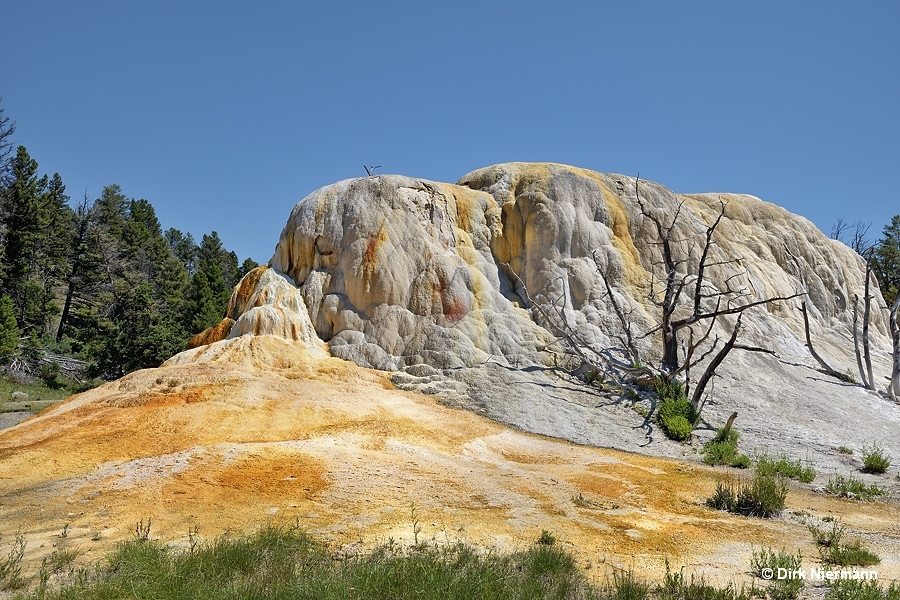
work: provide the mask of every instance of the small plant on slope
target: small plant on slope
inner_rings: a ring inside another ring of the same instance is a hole
[[[787,493],[787,484],[784,477],[756,472],[751,478],[743,478],[738,482],[732,479],[721,481],[717,484],[716,494],[705,501],[707,505],[713,508],[747,516],[764,517],[771,517],[783,510]]]
[[[659,399],[658,420],[665,434],[671,439],[678,441],[685,441],[690,438],[693,430],[693,423],[698,419],[698,413],[692,406],[690,400],[686,398],[682,383],[677,380],[668,381],[660,376],[656,383],[656,391]]]
[[[873,500],[877,497],[886,494],[885,490],[874,484],[868,485],[861,481],[852,477],[847,477],[835,475],[829,481],[825,488],[826,492],[837,496],[867,501]]]
[[[890,458],[884,455],[883,449],[873,442],[870,447],[862,449],[863,465],[863,472],[877,474],[881,474],[885,472],[890,465]]]
[[[792,479],[798,480],[804,483],[811,483],[815,478],[815,470],[810,466],[804,466],[800,460],[790,461],[784,453],[776,458],[769,457],[766,453],[757,457],[757,470],[770,474],[779,474]]]
[[[751,570],[756,576],[773,582],[768,587],[769,597],[776,599],[792,600],[798,597],[800,590],[803,586],[804,581],[800,575],[802,564],[802,556],[800,552],[795,555],[788,553],[783,550],[777,551],[771,548],[764,548],[758,551],[754,550],[751,556]]]
[[[725,428],[720,428],[715,437],[704,445],[702,452],[704,462],[711,465],[725,465],[738,468],[746,468],[750,466],[750,459],[746,455],[737,453],[737,445],[740,435],[736,430],[731,429],[726,432]]]

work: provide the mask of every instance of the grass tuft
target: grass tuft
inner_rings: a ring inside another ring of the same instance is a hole
[[[891,464],[890,458],[884,455],[883,449],[873,442],[870,447],[862,449],[863,465],[863,472],[875,474],[883,474]]]
[[[706,501],[707,505],[713,508],[747,516],[766,517],[774,516],[783,510],[787,493],[787,485],[785,479],[780,476],[757,472],[750,478],[743,478],[738,481],[728,479],[718,482],[715,494]]]
[[[757,457],[757,470],[767,474],[776,475],[780,475],[806,483],[810,483],[815,479],[816,473],[814,469],[808,465],[804,466],[800,460],[790,461],[784,453],[776,458],[769,457],[768,454],[762,454]]]
[[[685,397],[683,385],[679,380],[668,381],[661,377],[656,380],[656,391],[659,399],[658,418],[659,424],[668,438],[678,441],[687,441],[692,436],[693,424],[699,416],[691,405],[690,401]]]
[[[878,496],[886,494],[885,490],[874,484],[868,485],[861,481],[855,478],[835,475],[829,481],[825,488],[826,492],[841,497],[866,501],[874,500]]]
[[[900,584],[894,582],[887,588],[882,588],[877,580],[861,580],[846,579],[833,581],[825,596],[825,600],[900,600]]]
[[[737,449],[737,445],[740,435],[734,428],[730,429],[726,434],[723,428],[718,429],[716,437],[706,443],[702,450],[703,460],[706,464],[715,465],[725,465],[738,468],[746,468],[750,466],[750,461],[749,457],[743,454],[738,454]]]
[[[758,577],[771,581],[768,587],[769,597],[776,599],[792,600],[798,597],[800,590],[803,586],[803,579],[795,575],[800,572],[802,565],[802,556],[800,552],[795,555],[788,553],[783,550],[777,551],[771,548],[763,548],[758,551],[754,550],[751,555],[751,571]],[[788,577],[779,577],[780,573],[785,573]]]

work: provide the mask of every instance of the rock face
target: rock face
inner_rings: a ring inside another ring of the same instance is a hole
[[[308,348],[313,356],[327,357],[327,350],[314,331],[303,299],[295,284],[287,277],[263,265],[254,269],[241,280],[233,292],[226,310],[226,315],[220,323],[194,336],[189,343],[189,349],[205,346],[221,340],[234,338],[246,335],[271,335],[300,343]]]
[[[330,344],[333,355],[387,371],[422,363],[441,369],[477,366],[492,358],[506,365],[546,364],[554,335],[526,299],[526,289],[536,301],[552,302],[589,342],[603,348],[616,347],[622,328],[608,298],[600,271],[604,273],[637,332],[648,332],[658,325],[658,309],[650,297],[653,280],[658,297],[662,278],[660,241],[652,222],[640,213],[633,178],[598,173],[561,165],[516,163],[493,166],[470,173],[454,185],[390,175],[348,180],[322,188],[301,201],[292,211],[269,265],[292,278],[298,283],[317,335]],[[751,196],[728,194],[678,195],[657,184],[641,182],[638,189],[645,203],[666,225],[675,220],[672,236],[677,254],[686,261],[688,273],[697,267],[707,227],[717,218],[723,201],[726,208],[707,262],[710,293],[725,290],[728,283],[745,291],[744,303],[807,291],[814,339],[819,352],[845,362],[853,295],[863,293],[863,261],[845,245],[827,238],[807,220]],[[806,357],[799,300],[754,309],[742,328],[742,340],[774,342],[776,351]],[[887,325],[882,311],[874,310],[873,325],[875,346],[887,348]],[[651,359],[659,355],[657,337],[644,337],[642,353]],[[715,333],[726,336],[734,320],[722,319]]]
[[[500,208],[491,195],[463,187],[397,176],[381,176],[340,182],[315,192],[294,207],[269,266],[297,280],[319,337],[329,342],[333,355],[387,371],[422,362],[440,368],[474,366],[497,354],[511,361],[523,355],[531,361],[552,338],[532,321],[527,313],[501,294],[510,287],[492,255],[491,241],[503,236]]]
[[[235,291],[224,322],[205,333],[204,343],[251,334],[271,334],[364,366],[393,371],[392,383],[403,389],[423,392],[529,431],[591,445],[651,449],[654,454],[681,456],[681,448],[661,443],[651,421],[634,423],[634,411],[600,410],[605,405],[625,405],[626,399],[566,378],[569,367],[553,327],[533,302],[542,303],[553,319],[563,318],[592,347],[619,352],[623,330],[604,283],[605,276],[635,335],[643,363],[659,364],[662,343],[658,331],[663,272],[660,240],[653,221],[641,213],[634,179],[559,165],[515,163],[476,170],[453,185],[389,175],[343,181],[317,190],[294,207],[268,267],[250,273]],[[730,287],[742,290],[741,304],[808,291],[802,297],[752,308],[744,315],[739,342],[772,350],[776,356],[734,351],[720,367],[703,414],[711,432],[737,410],[746,452],[773,447],[797,457],[808,455],[834,462],[833,450],[851,440],[832,426],[834,422],[865,421],[869,437],[888,448],[896,418],[881,398],[822,374],[806,347],[800,303],[806,301],[815,348],[838,372],[856,372],[851,324],[853,296],[863,294],[864,265],[861,258],[843,244],[827,238],[807,220],[751,196],[728,194],[678,195],[660,185],[642,181],[636,186],[646,210],[671,230],[672,251],[686,273],[695,273],[708,229],[726,206],[707,258],[706,293],[712,296]],[[877,293],[870,334],[878,386],[886,385],[891,362],[883,300]],[[219,343],[198,348],[171,361],[219,361],[224,347],[238,360],[236,347]],[[707,343],[729,337],[736,317],[718,318]],[[686,293],[675,317],[691,310]]]

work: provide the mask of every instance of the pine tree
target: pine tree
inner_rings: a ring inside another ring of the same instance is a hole
[[[47,239],[50,216],[45,205],[48,180],[46,176],[41,178],[37,176],[38,164],[30,156],[24,146],[19,146],[12,164],[13,179],[4,196],[4,218],[6,230],[3,251],[5,268],[3,273],[2,290],[10,296],[18,323],[24,332],[42,334],[48,317],[53,314],[55,307],[47,287],[39,283],[40,249]]]
[[[244,261],[241,266],[240,271],[240,278],[243,278],[244,276],[255,268],[259,266],[259,264],[251,258],[247,257]]]
[[[12,160],[13,138],[16,128],[16,123],[10,121],[10,118],[4,114],[4,108],[0,105],[0,186],[4,186],[9,179],[10,173],[10,168]],[[2,97],[0,97],[0,103],[2,103]]]
[[[199,258],[199,247],[190,233],[183,234],[179,229],[171,228],[165,231],[164,237],[173,253],[182,263],[188,272],[189,276],[193,276],[196,270],[196,264]]]
[[[0,297],[0,360],[4,360],[15,352],[20,334],[14,314],[12,301],[6,294]]]
[[[206,268],[197,271],[192,279],[184,307],[183,320],[188,331],[194,333],[199,332],[218,323],[223,317],[230,293],[221,275],[218,265],[212,264]]]
[[[884,227],[882,239],[875,246],[872,258],[872,267],[885,300],[890,307],[900,290],[900,215],[895,215],[889,224]]]

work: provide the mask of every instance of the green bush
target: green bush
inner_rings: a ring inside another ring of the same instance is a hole
[[[847,579],[843,580],[837,580],[833,582],[825,596],[825,600],[900,600],[900,584],[894,582],[886,589],[881,588],[877,580],[858,580]]]
[[[816,474],[814,469],[810,466],[804,466],[799,458],[794,461],[788,459],[786,455],[782,454],[777,458],[771,458],[767,454],[763,454],[757,457],[757,470],[772,475],[779,474],[792,479],[798,480],[804,483],[809,483],[813,481]]]
[[[702,576],[697,578],[692,574],[689,582],[685,577],[683,569],[677,573],[672,573],[666,560],[666,574],[662,584],[657,586],[653,598],[660,600],[749,600],[756,597],[755,589],[751,589],[749,593],[742,588],[737,591],[730,582],[725,588],[716,588],[708,584]],[[618,600],[624,598],[633,598],[643,600],[652,597],[648,595],[640,596],[624,596],[609,594],[605,597],[610,600]]]
[[[861,481],[852,477],[836,476],[830,479],[825,488],[826,492],[842,497],[867,501],[873,500],[877,497],[886,494],[885,490],[874,484],[868,485]]]
[[[758,551],[752,551],[751,560],[751,571],[758,577],[771,581],[768,589],[769,597],[775,599],[792,600],[798,597],[800,590],[803,586],[804,580],[797,575],[802,566],[802,556],[800,552],[795,555],[788,553],[783,550],[777,551],[771,548],[764,548]],[[779,570],[788,577],[778,578]]]
[[[711,465],[725,465],[738,468],[746,468],[750,466],[750,459],[745,455],[737,453],[737,445],[740,435],[735,429],[730,429],[726,434],[721,427],[717,432],[717,436],[704,445],[702,452],[704,462]]]
[[[820,554],[822,562],[833,565],[842,566],[869,566],[877,564],[881,562],[880,557],[868,550],[863,548],[859,540],[855,540],[851,543],[846,545],[840,544],[834,544],[826,548],[820,548]]]
[[[658,421],[667,437],[677,441],[685,441],[690,438],[693,430],[693,425],[698,418],[698,414],[691,405],[690,401],[685,397],[683,385],[680,381],[676,380],[669,381],[661,377],[656,380],[656,390],[659,401],[658,414]]]
[[[718,482],[715,494],[706,501],[707,505],[713,508],[747,516],[766,517],[771,517],[783,510],[787,493],[787,485],[785,479],[781,476],[755,472],[752,478],[744,478],[737,482],[731,479]]]
[[[838,520],[832,522],[830,530],[811,524],[807,525],[818,548],[821,561],[826,564],[842,566],[856,565],[861,566],[869,566],[880,563],[880,557],[862,547],[858,539],[849,544],[842,544],[841,542],[845,529],[843,524]]]
[[[814,524],[808,524],[807,526],[817,546],[821,548],[828,548],[839,545],[845,529],[844,525],[838,520],[831,520],[831,529],[829,530]]]
[[[863,464],[863,472],[877,474],[881,474],[885,472],[890,465],[890,458],[883,455],[883,449],[873,442],[870,448],[862,448]]]

